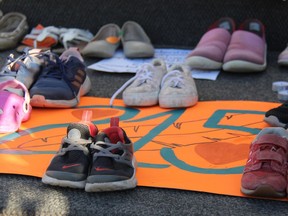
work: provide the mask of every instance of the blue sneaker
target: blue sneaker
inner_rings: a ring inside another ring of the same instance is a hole
[[[79,52],[76,48],[69,48],[59,57],[51,52],[46,54],[45,65],[40,76],[30,90],[31,100],[31,105],[34,107],[67,108],[77,106],[80,100],[80,96],[87,94],[91,88],[91,82],[86,72],[86,67],[84,61]]]

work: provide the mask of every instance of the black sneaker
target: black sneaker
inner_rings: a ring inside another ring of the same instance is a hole
[[[86,67],[80,53],[74,48],[69,48],[59,57],[51,52],[46,54],[51,56],[47,58],[40,76],[30,90],[31,100],[30,104],[34,107],[42,107],[65,108],[73,107],[77,106],[80,100],[80,96],[82,96],[89,92],[91,88],[91,82],[86,72]]]
[[[268,123],[270,126],[274,126],[287,128],[288,124],[288,103],[283,103],[283,104],[266,112],[265,114],[264,121]]]
[[[129,189],[137,187],[136,172],[136,161],[135,157],[133,153],[133,144],[126,134],[124,130],[118,126],[119,122],[119,118],[111,118],[110,123],[110,127],[98,133],[96,137],[96,142],[90,146],[93,159],[89,175],[86,182],[85,191],[90,192],[111,191]]]
[[[85,188],[86,180],[89,170],[91,158],[89,151],[89,145],[93,142],[98,131],[97,127],[93,123],[89,122],[80,122],[78,123],[72,123],[68,125],[67,132],[67,136],[62,140],[62,144],[60,149],[54,157],[42,178],[42,182],[46,184],[57,186],[76,188],[80,188],[81,189]]]

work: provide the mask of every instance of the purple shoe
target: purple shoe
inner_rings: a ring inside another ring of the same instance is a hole
[[[228,17],[225,17],[220,19],[210,26],[208,30],[202,37],[196,47],[187,57],[185,63],[192,68],[201,69],[213,70],[214,69],[221,69],[225,53],[230,41],[232,33],[235,29],[235,21]]]
[[[255,19],[248,19],[241,24],[238,30],[233,33],[232,36],[231,41],[224,58],[223,70],[233,72],[257,72],[265,70],[266,66],[266,50],[265,29],[263,24],[259,20]]]
[[[284,51],[281,52],[278,57],[278,64],[281,66],[288,66],[288,43],[287,46]]]
[[[287,130],[281,127],[269,127],[263,129],[256,137],[252,143],[250,147],[250,151],[246,165],[242,176],[241,183],[241,192],[247,195],[267,197],[283,197],[286,195],[287,179],[287,160],[288,140],[287,142],[288,135]]]

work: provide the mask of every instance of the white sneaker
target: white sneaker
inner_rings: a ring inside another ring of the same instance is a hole
[[[159,59],[154,59],[151,64],[143,64],[138,70],[135,76],[129,80],[119,89],[114,94],[111,98],[110,105],[112,105],[115,98],[122,90],[123,92],[122,98],[126,106],[150,106],[158,104],[158,98],[160,90],[161,81],[163,77],[167,72],[166,65],[164,61]]]
[[[161,85],[161,90],[159,96],[159,106],[163,108],[172,108],[189,107],[195,105],[198,101],[198,94],[195,82],[190,73],[189,68],[182,65],[173,65],[168,71],[168,73],[163,77]]]

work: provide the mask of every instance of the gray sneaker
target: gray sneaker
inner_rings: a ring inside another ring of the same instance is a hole
[[[195,82],[191,75],[189,68],[182,65],[173,65],[168,71],[168,73],[163,77],[161,85],[161,90],[159,96],[159,106],[163,108],[174,108],[189,107],[195,105],[198,101],[198,94]]]
[[[127,58],[142,58],[153,57],[154,55],[154,48],[149,38],[141,26],[137,23],[133,21],[126,21],[122,27],[122,42],[124,53]]]
[[[158,59],[154,59],[151,64],[143,64],[138,70],[135,76],[126,82],[111,98],[110,105],[112,105],[115,97],[122,91],[123,91],[122,97],[125,105],[130,106],[150,106],[158,104],[158,97],[160,90],[160,86],[163,76],[167,73],[165,61]]]
[[[39,73],[41,68],[41,64],[42,64],[38,56],[39,55],[41,50],[39,49],[34,49],[27,51],[22,55],[15,59],[13,54],[10,54],[7,58],[7,62],[0,72],[0,82],[8,80],[16,79],[25,85],[28,90],[31,87]]]

